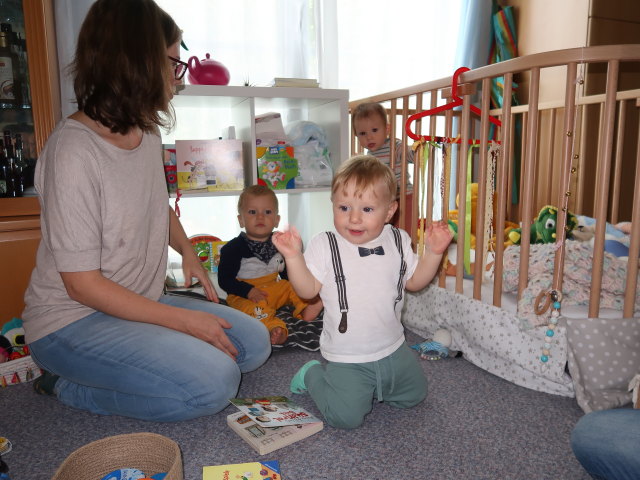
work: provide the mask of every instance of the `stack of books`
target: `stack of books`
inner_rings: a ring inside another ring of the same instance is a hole
[[[299,87],[318,88],[319,86],[317,79],[295,78],[289,78],[275,77],[272,86],[279,87]]]
[[[261,456],[267,454],[317,433],[323,429],[323,422],[307,410],[291,401],[287,397],[277,396],[249,398],[238,398],[230,400],[240,411],[230,414],[227,418],[228,425]]]

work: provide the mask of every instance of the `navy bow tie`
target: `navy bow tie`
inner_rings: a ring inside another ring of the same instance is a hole
[[[371,249],[362,247],[358,247],[358,252],[361,257],[365,257],[371,255],[384,255],[384,250],[382,246],[378,246],[376,247]]]

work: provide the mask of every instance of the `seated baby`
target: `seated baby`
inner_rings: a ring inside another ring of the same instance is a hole
[[[278,225],[280,218],[278,211],[278,201],[274,192],[266,186],[256,185],[245,188],[240,196],[238,204],[238,220],[241,228],[246,230],[221,248],[218,272],[219,286],[226,291],[228,305],[242,311],[259,320],[269,329],[272,345],[281,345],[287,340],[288,332],[285,322],[275,315],[278,308],[291,303],[294,307],[293,315],[306,321],[313,321],[322,309],[322,304],[318,297],[309,302],[301,299],[295,293],[287,279],[285,261],[271,241],[273,231]]]

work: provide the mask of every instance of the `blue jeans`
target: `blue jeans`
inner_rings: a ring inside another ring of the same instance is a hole
[[[223,305],[182,296],[163,295],[159,302],[188,309],[207,311],[225,319],[233,326],[225,332],[238,350],[236,361],[215,347],[195,337],[167,328],[151,324],[124,320],[98,312],[92,314],[30,344],[30,351],[36,363],[46,370],[60,376],[54,390],[59,400],[66,405],[104,415],[115,414],[149,421],[178,421],[216,413],[226,407],[238,391],[242,373],[255,370],[267,360],[271,351],[269,335],[264,325],[244,313]]]
[[[640,479],[640,409],[622,408],[592,412],[580,418],[571,435],[571,446],[577,459],[592,477],[598,479],[615,480]]]

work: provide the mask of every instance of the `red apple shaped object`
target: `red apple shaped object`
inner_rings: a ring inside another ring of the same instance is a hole
[[[200,60],[195,56],[190,57],[188,63],[188,79],[191,84],[208,85],[228,85],[230,78],[229,70],[221,63],[210,58],[210,54],[206,53],[206,59]]]

